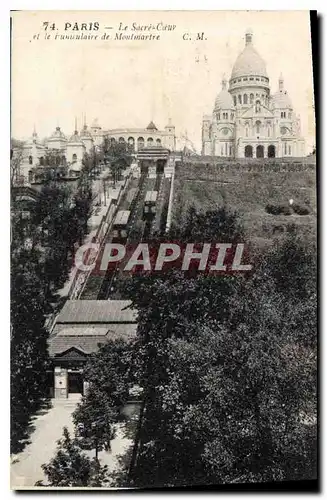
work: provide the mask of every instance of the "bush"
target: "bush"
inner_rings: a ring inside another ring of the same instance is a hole
[[[306,206],[300,205],[297,204],[292,206],[294,212],[299,215],[308,215],[310,212],[310,208]]]
[[[287,205],[266,205],[265,209],[267,213],[274,215],[281,215],[279,214],[287,215],[291,215],[292,213],[292,209]]]

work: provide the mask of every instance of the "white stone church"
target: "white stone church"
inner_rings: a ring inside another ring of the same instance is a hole
[[[245,47],[235,62],[227,89],[227,81],[223,77],[221,90],[216,99],[213,114],[204,116],[202,127],[202,155],[237,158],[252,157],[260,158],[267,157],[304,157],[304,140],[301,136],[300,125],[300,117],[295,115],[291,100],[284,86],[282,74],[279,79],[279,87],[277,93],[270,94],[270,83],[265,63],[254,47],[252,30],[247,30],[245,37]]]

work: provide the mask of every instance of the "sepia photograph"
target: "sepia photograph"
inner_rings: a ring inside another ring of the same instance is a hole
[[[316,126],[318,20],[316,11],[302,10],[115,10],[11,10],[10,246],[10,486],[12,490],[125,490],[318,491],[317,201]]]

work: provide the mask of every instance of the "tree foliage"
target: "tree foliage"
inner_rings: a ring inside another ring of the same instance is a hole
[[[108,480],[108,473],[107,466],[101,466],[98,460],[87,457],[80,449],[76,440],[71,438],[67,428],[63,428],[63,438],[58,441],[58,448],[55,457],[47,464],[43,464],[42,468],[47,478],[48,482],[45,486],[64,487],[88,487],[104,486]],[[37,484],[39,486],[44,486],[40,480]]]
[[[90,215],[92,201],[91,182],[87,171],[83,170],[74,193],[64,184],[52,179],[44,183],[37,201],[31,205],[29,213],[22,210],[18,202],[13,198],[11,222],[11,376],[11,415],[12,423],[11,430],[13,451],[19,450],[19,442],[25,437],[30,417],[48,396],[48,389],[46,381],[46,370],[49,366],[47,347],[48,334],[45,327],[46,319],[56,306],[55,293],[64,283],[67,278],[76,242],[81,244],[87,231],[87,221]]]
[[[126,142],[111,142],[108,137],[104,139],[103,149],[104,161],[110,165],[111,174],[114,181],[114,184],[120,177],[121,171],[127,167],[132,163],[132,159],[133,147]]]
[[[83,448],[90,449],[95,448],[100,451],[101,449],[110,450],[110,441],[115,437],[114,425],[119,419],[120,410],[128,397],[128,383],[129,375],[128,370],[130,362],[130,350],[127,344],[121,340],[111,341],[101,347],[98,352],[93,354],[88,362],[84,371],[84,379],[89,384],[86,392],[74,413],[73,417],[77,432],[77,434],[81,439],[80,443]]]
[[[307,247],[291,233],[283,242],[276,241],[269,253],[255,262],[255,272],[250,276],[238,277],[187,275],[173,270],[159,277],[146,276],[129,283],[129,295],[139,312],[138,333],[135,356],[138,361],[139,379],[145,391],[145,410],[137,440],[138,452],[131,479],[137,485],[171,486],[197,484],[284,480],[314,478],[316,465],[316,442],[314,421],[316,413],[316,310],[314,249]],[[235,215],[221,212],[208,214],[208,225],[204,214],[191,210],[185,224],[179,231],[181,241],[224,241],[224,237],[238,241],[242,232]]]

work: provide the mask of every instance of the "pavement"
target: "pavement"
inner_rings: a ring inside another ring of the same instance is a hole
[[[36,416],[32,423],[34,429],[30,437],[30,444],[27,445],[22,452],[11,457],[11,489],[21,489],[33,487],[37,481],[41,480],[46,485],[47,480],[42,470],[41,465],[49,462],[56,452],[57,446],[57,442],[62,436],[63,427],[66,426],[71,434],[74,435],[74,427],[72,419],[72,415],[80,398],[80,395],[70,395],[69,399],[61,400],[52,399],[52,408],[41,412]],[[119,467],[118,457],[131,447],[133,441],[125,436],[124,428],[126,424],[117,424],[116,429],[116,436],[111,444],[112,448],[110,452],[103,451],[99,452],[99,460],[102,465],[108,465],[109,471],[116,471]],[[87,456],[94,457],[94,450],[84,452]]]

